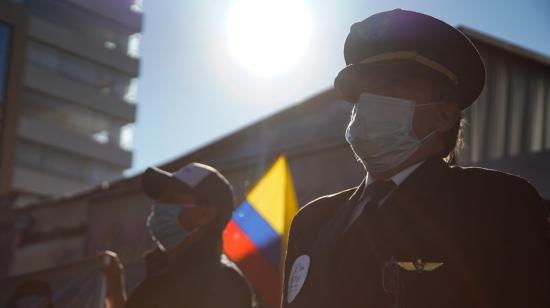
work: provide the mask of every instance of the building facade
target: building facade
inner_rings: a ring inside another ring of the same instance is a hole
[[[21,85],[17,103],[17,110],[5,115],[14,120],[15,128],[10,136],[3,136],[3,152],[10,151],[8,169],[2,169],[2,192],[16,193],[21,201],[26,197],[63,194],[81,191],[105,181],[121,177],[124,170],[130,167],[132,162],[132,125],[135,120],[136,108],[135,95],[137,78],[139,70],[139,38],[142,26],[142,17],[139,3],[133,0],[93,0],[34,0],[18,1],[0,0],[3,13],[23,11],[24,45],[23,50]],[[17,54],[11,54],[6,61],[13,61]]]
[[[486,68],[486,84],[477,102],[465,112],[466,125],[464,132],[465,146],[459,157],[459,164],[478,165],[519,175],[528,179],[546,199],[550,199],[550,57],[533,52],[507,42],[496,39],[471,29],[462,28],[478,48],[484,60]]]
[[[11,198],[4,196],[10,189],[13,166],[13,145],[16,134],[16,117],[20,95],[22,91],[22,70],[24,54],[25,28],[25,10],[9,7],[0,1],[0,231],[0,276],[4,276],[9,273],[9,264],[11,264],[13,240],[15,235],[13,214],[11,210]]]

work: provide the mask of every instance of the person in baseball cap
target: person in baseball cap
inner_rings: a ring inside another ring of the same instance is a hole
[[[474,103],[484,87],[485,73],[482,59],[473,43],[459,30],[436,18],[416,12],[397,9],[376,14],[352,25],[344,46],[345,66],[335,78],[335,89],[354,107],[344,136],[366,176],[358,186],[317,199],[301,208],[291,224],[284,273],[283,308],[314,307],[550,307],[550,242],[546,230],[544,209],[538,192],[525,179],[491,170],[454,166],[452,156],[460,142],[461,112]]]
[[[150,198],[159,202],[153,204],[151,214],[148,218],[147,225],[151,233],[153,241],[157,244],[160,249],[170,254],[176,252],[178,247],[182,247],[181,243],[186,239],[190,238],[186,243],[190,242],[198,236],[211,236],[218,237],[231,217],[234,206],[234,198],[231,185],[218,171],[209,166],[197,163],[192,163],[172,174],[156,168],[147,169],[143,177],[143,190]]]
[[[151,211],[146,223],[156,248],[146,256],[147,277],[132,294],[128,300],[126,307],[251,307],[254,303],[254,296],[248,283],[238,268],[222,254],[222,233],[230,219],[235,205],[232,187],[225,177],[214,168],[200,163],[190,163],[172,174],[157,168],[148,168],[143,175],[142,182],[143,191],[152,201]]]

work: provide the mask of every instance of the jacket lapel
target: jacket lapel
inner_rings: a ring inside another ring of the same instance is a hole
[[[323,224],[310,251],[311,261],[311,283],[316,285],[311,289],[316,290],[316,294],[312,294],[319,307],[328,305],[326,299],[330,293],[328,280],[325,278],[330,276],[331,262],[336,252],[336,245],[344,232],[355,205],[360,198],[366,183],[364,179],[361,184],[347,200],[342,205],[337,207],[330,219]]]
[[[439,211],[438,207],[443,207],[448,205],[439,203],[437,199],[438,193],[444,185],[444,177],[449,168],[440,158],[436,159],[429,159],[420,166],[396,188],[379,208],[373,209],[368,209],[366,213],[360,215],[367,215],[376,212],[378,219],[377,224],[382,229],[378,231],[377,239],[379,249],[383,249],[387,245],[393,243],[395,238],[402,238],[416,230],[411,227],[417,226],[421,223],[437,223],[441,220],[430,220],[429,217],[435,216],[434,210]],[[430,227],[435,230],[440,230],[439,225]],[[367,232],[359,228],[360,232]]]

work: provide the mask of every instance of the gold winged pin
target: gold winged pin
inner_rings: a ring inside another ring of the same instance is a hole
[[[422,262],[421,258],[416,260],[417,261],[405,262],[396,262],[398,266],[405,270],[410,271],[415,271],[419,273],[421,273],[427,271],[432,271],[440,267],[445,263],[441,262]]]

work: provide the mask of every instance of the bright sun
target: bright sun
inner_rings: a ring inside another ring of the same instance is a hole
[[[236,0],[229,12],[227,20],[227,33],[229,50],[238,62],[257,75],[268,77],[289,70],[302,56],[309,42],[311,34],[311,17],[309,9],[303,1],[299,0]]]

